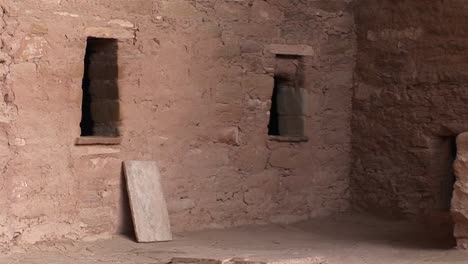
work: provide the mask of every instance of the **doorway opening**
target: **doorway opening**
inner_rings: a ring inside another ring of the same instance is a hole
[[[449,166],[446,179],[442,181],[441,189],[442,207],[445,210],[450,211],[451,207],[451,203],[453,196],[454,189],[454,185],[456,181],[456,177],[453,165],[457,157],[457,149],[456,136],[446,138],[447,142],[448,154],[448,160]]]
[[[440,241],[445,241],[445,246],[454,246],[456,242],[453,235],[454,233],[454,222],[451,215],[452,201],[456,179],[454,168],[454,163],[457,156],[457,151],[456,136],[449,136],[437,137],[432,148],[432,156],[430,161],[430,165],[427,176],[427,181],[433,188],[432,211],[430,214],[429,222],[431,226],[430,229],[439,230],[441,235]]]

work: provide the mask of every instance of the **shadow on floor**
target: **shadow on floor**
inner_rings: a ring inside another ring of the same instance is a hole
[[[311,234],[311,235],[322,237],[328,241],[360,243],[361,244],[379,244],[386,245],[397,248],[418,249],[453,249],[456,244],[453,234],[453,229],[452,225],[448,223],[428,224],[422,224],[414,222],[404,221],[392,221],[379,219],[372,217],[359,215],[344,215],[331,218],[313,220],[297,224],[294,226]]]

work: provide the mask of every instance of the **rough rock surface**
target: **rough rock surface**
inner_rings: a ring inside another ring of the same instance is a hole
[[[0,91],[2,98],[0,107],[0,246],[63,238],[92,240],[130,229],[128,207],[122,187],[121,161],[130,159],[159,161],[172,224],[175,231],[214,227],[224,227],[250,223],[287,222],[344,211],[349,207],[350,132],[352,81],[355,50],[354,24],[350,0],[326,1],[243,0],[229,1],[201,0],[9,0],[0,2]],[[74,146],[80,131],[83,62],[87,36],[118,38],[120,110],[122,142],[119,146]],[[310,138],[306,144],[268,141],[267,127],[273,83],[272,70],[275,58],[268,48],[270,44],[309,46],[315,54],[305,60],[307,89],[310,101],[305,134]]]
[[[468,133],[463,133],[457,137],[457,148],[458,146],[457,158],[454,165],[457,178],[457,180],[452,201],[452,214],[455,224],[455,230],[454,234],[457,240],[458,247],[462,249],[468,249]]]
[[[408,1],[378,0],[362,0],[356,2],[355,11],[358,41],[358,50],[353,101],[353,166],[351,179],[352,199],[355,208],[394,217],[425,217],[436,212],[449,212],[449,194],[453,185],[451,181],[452,154],[454,150],[451,142],[455,136],[468,130],[468,92],[466,88],[468,83],[468,34],[467,19],[468,7],[465,0],[434,1],[428,0]]]

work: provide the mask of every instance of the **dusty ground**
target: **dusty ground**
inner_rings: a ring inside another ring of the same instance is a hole
[[[219,259],[227,259],[237,257],[255,260],[302,259],[308,257],[326,259],[325,263],[338,264],[377,264],[460,263],[468,263],[468,253],[451,249],[452,241],[447,241],[443,235],[422,226],[399,222],[390,222],[362,217],[347,216],[339,218],[329,218],[307,222],[291,226],[275,226],[247,227],[225,230],[216,230],[177,235],[175,242],[152,244],[137,244],[124,237],[117,237],[111,240],[88,243],[79,243],[65,242],[36,245],[21,252],[13,253],[0,257],[0,263],[56,264],[61,263],[77,264],[102,263],[142,264],[147,263],[166,263],[173,257],[199,257]]]

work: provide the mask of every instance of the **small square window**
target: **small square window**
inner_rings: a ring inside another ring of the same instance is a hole
[[[118,47],[116,39],[96,38],[89,37],[87,41],[86,53],[84,61],[85,68],[82,85],[83,94],[82,109],[82,117],[80,125],[82,137],[119,137],[120,112],[118,82],[118,64],[117,51]]]
[[[269,135],[286,138],[304,138],[304,132],[306,109],[306,91],[303,87],[303,57],[291,55],[276,55],[276,65],[274,77],[274,86],[272,98],[272,104],[270,114],[269,131]]]

